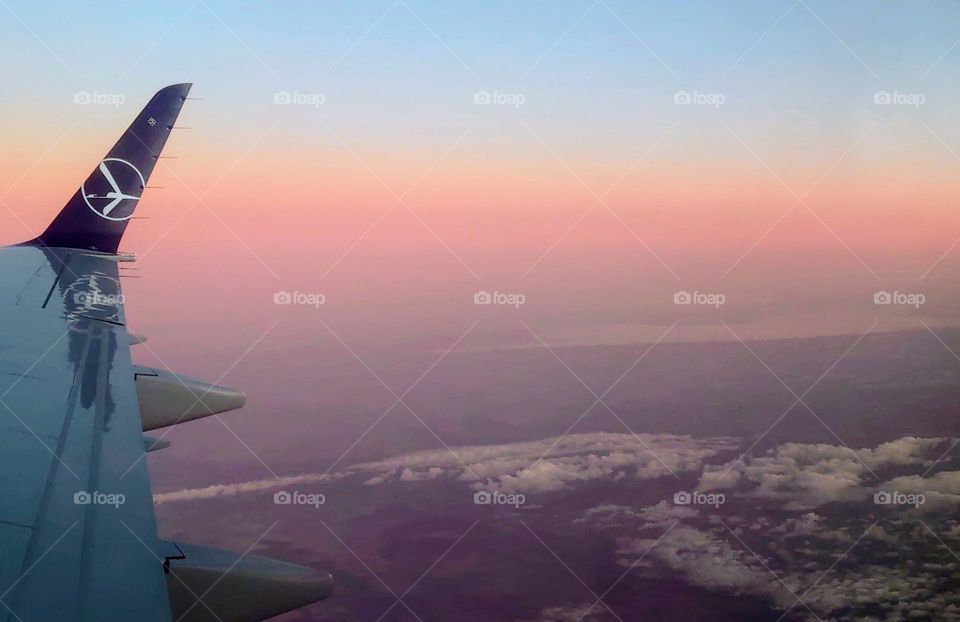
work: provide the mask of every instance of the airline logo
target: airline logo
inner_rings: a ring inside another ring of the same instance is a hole
[[[144,177],[136,167],[128,161],[118,158],[106,158],[100,164],[98,168],[81,187],[81,193],[86,204],[95,213],[102,218],[113,221],[125,221],[131,217],[145,182]]]

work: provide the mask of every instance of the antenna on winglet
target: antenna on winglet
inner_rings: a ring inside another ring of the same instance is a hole
[[[132,216],[149,177],[176,121],[192,85],[185,83],[168,86],[157,92],[44,232],[39,237],[24,244],[81,249],[115,254],[128,221]]]

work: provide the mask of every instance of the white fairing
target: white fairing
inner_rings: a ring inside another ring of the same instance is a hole
[[[245,404],[245,397],[243,393],[232,389],[208,383],[198,379],[179,375],[163,370],[134,366],[136,391],[141,415],[143,430],[148,431],[240,408]]]
[[[173,619],[182,622],[257,622],[325,598],[331,593],[334,578],[328,572],[294,565],[250,554],[242,554],[192,544],[176,543],[176,547],[181,554],[168,560],[167,573],[168,591]],[[198,598],[202,594],[202,603]]]

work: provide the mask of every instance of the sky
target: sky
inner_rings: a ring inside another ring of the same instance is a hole
[[[125,286],[132,326],[201,368],[236,357],[260,337],[280,348],[336,344],[332,333],[360,348],[444,350],[470,327],[464,348],[638,342],[659,338],[682,339],[766,338],[845,333],[956,323],[960,184],[960,116],[957,112],[957,6],[951,3],[798,2],[491,2],[462,4],[416,1],[239,3],[213,2],[42,4],[6,0],[0,8],[1,48],[7,87],[0,92],[4,145],[0,158],[0,243],[20,242],[42,229],[157,88],[186,80],[196,85],[165,153],[173,157],[157,169],[122,246],[141,257]],[[483,291],[520,295],[522,305],[475,305],[473,295]],[[322,294],[323,306],[274,304],[275,293]],[[923,294],[923,304],[874,305],[877,292]],[[724,304],[676,305],[679,292],[721,295]]]

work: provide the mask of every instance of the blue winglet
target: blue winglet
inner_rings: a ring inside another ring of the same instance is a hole
[[[53,247],[75,248],[110,253],[116,252],[128,221],[132,215],[186,99],[192,85],[186,83],[168,86],[157,92],[129,127],[43,233],[26,244]]]

